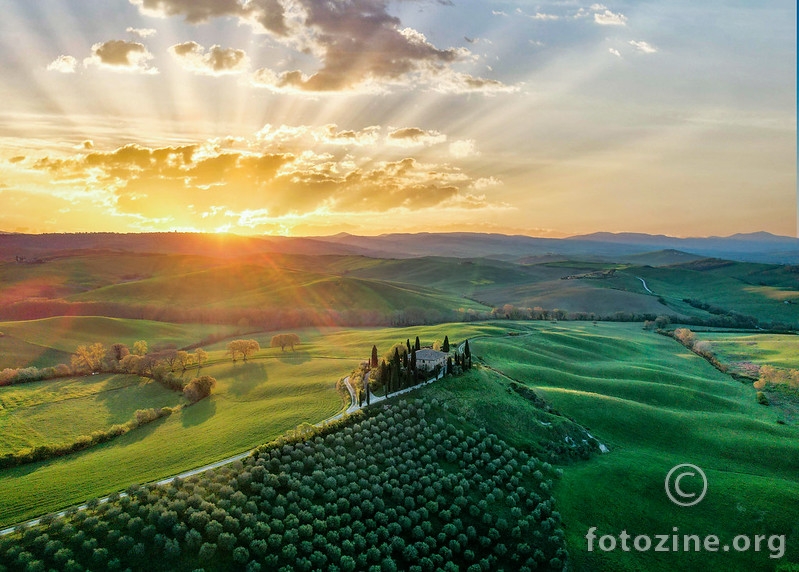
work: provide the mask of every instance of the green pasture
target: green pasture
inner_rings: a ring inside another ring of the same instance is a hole
[[[674,526],[686,534],[716,535],[729,543],[737,534],[785,534],[789,557],[799,560],[799,428],[775,423],[779,413],[757,405],[752,387],[732,380],[669,338],[641,331],[640,326],[619,324],[582,325],[581,323],[535,325],[527,336],[475,339],[471,350],[489,365],[538,391],[561,412],[575,419],[612,450],[587,462],[568,465],[556,490],[575,570],[773,570],[778,563],[763,552],[675,553],[600,551],[588,552],[584,537],[590,527],[597,526],[599,534],[671,534]],[[671,466],[691,462],[706,471],[709,482],[707,499],[693,507],[678,507],[665,496],[664,479]]]
[[[683,299],[695,299],[729,311],[752,316],[764,321],[777,321],[799,327],[799,282],[795,276],[787,273],[779,267],[739,263],[730,263],[722,267],[705,270],[690,269],[690,265],[664,268],[641,267],[633,269],[635,273],[645,279],[649,288],[657,295],[665,298],[669,304],[680,310]],[[794,303],[785,304],[786,300]]]
[[[497,334],[502,331],[497,325],[479,324],[400,329],[314,330],[297,330],[303,342],[294,352],[269,347],[270,333],[245,335],[258,340],[263,349],[245,363],[240,358],[235,364],[225,354],[225,341],[206,347],[210,359],[200,372],[217,378],[218,384],[210,398],[91,449],[56,459],[0,471],[0,525],[7,525],[95,497],[124,489],[131,484],[159,479],[239,453],[266,442],[304,422],[316,423],[339,412],[345,407],[335,389],[336,381],[369,357],[374,343],[383,355],[395,343],[419,335],[423,344],[431,344],[448,334],[453,344],[467,336]],[[99,383],[100,375],[83,379],[86,384]],[[196,367],[183,374],[187,380],[199,373]],[[128,406],[133,410],[141,408],[136,400]],[[21,391],[22,386],[13,386],[2,390]],[[54,400],[59,391],[54,391],[49,397]],[[42,387],[55,382],[40,382]]]
[[[230,326],[187,324],[174,324],[154,321],[88,316],[68,316],[24,321],[0,322],[0,331],[4,334],[0,339],[0,368],[10,367],[15,368],[31,366],[44,367],[70,362],[70,357],[78,345],[100,342],[108,347],[114,343],[122,343],[132,347],[137,340],[146,340],[150,347],[165,346],[181,347],[196,343],[211,335],[226,336],[235,334],[237,328]]]
[[[65,445],[75,442],[79,436],[88,436],[94,431],[106,430],[115,424],[123,424],[132,419],[136,409],[158,408],[174,406],[184,401],[181,395],[149,380],[129,375],[97,375],[84,378],[58,379],[0,387],[0,455],[14,453],[41,445]]]
[[[732,364],[744,362],[750,362],[757,365],[770,365],[781,368],[799,369],[799,336],[795,335],[767,334],[747,334],[703,332],[698,333],[697,339],[710,342],[713,351],[723,363]]]
[[[72,253],[65,253],[42,264],[19,265],[13,262],[0,262],[0,301],[9,302],[34,298],[62,298],[114,284],[143,280],[157,276],[179,275],[198,269],[218,265],[223,263],[216,259],[190,255],[170,254],[151,254],[123,253],[96,250]]]
[[[173,274],[105,286],[72,296],[68,300],[82,302],[107,302],[165,306],[192,309],[198,307],[214,308],[303,309],[349,309],[390,311],[414,306],[439,310],[453,310],[463,306],[479,306],[454,295],[424,287],[390,283],[386,281],[342,276],[261,264],[237,264],[207,269],[202,267],[178,276]]]

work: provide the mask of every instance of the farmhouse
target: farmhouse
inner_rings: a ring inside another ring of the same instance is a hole
[[[447,353],[442,352],[431,349],[420,349],[415,352],[417,369],[428,371],[432,371],[437,366],[444,367],[446,363]]]

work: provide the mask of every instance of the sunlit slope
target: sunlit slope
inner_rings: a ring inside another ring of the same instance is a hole
[[[129,485],[169,476],[255,447],[304,422],[317,422],[343,410],[343,401],[335,389],[336,381],[369,357],[373,345],[377,345],[380,355],[388,351],[393,344],[420,336],[422,344],[428,345],[448,335],[453,342],[477,335],[503,335],[502,328],[489,324],[443,324],[439,326],[413,328],[296,330],[303,343],[293,352],[269,347],[271,333],[247,335],[258,340],[263,349],[245,363],[239,360],[234,365],[225,354],[225,341],[207,345],[209,360],[200,373],[215,376],[218,383],[211,397],[172,415],[85,451],[57,459],[0,471],[0,525],[6,525],[94,497],[125,489]],[[198,374],[195,368],[185,373],[187,378]]]
[[[49,299],[62,298],[110,285],[150,278],[184,274],[199,268],[207,268],[224,263],[218,259],[189,255],[148,254],[101,251],[80,251],[72,253],[63,253],[40,264],[20,264],[13,262],[0,262],[0,302],[7,303],[36,298]]]
[[[747,334],[702,332],[697,339],[710,342],[713,352],[718,355],[723,363],[732,364],[740,364],[751,363],[758,366],[767,365],[788,369],[799,369],[799,336],[784,334]]]
[[[792,267],[722,262],[716,265],[709,263],[703,264],[699,261],[691,264],[664,268],[641,267],[635,269],[635,273],[645,279],[650,289],[660,296],[664,297],[669,304],[679,305],[683,299],[697,300],[724,310],[752,316],[764,321],[778,321],[799,328],[799,274]]]
[[[152,408],[171,407],[183,402],[181,395],[147,379],[129,375],[98,375],[84,378],[72,378],[41,381],[0,388],[0,455],[11,454],[43,445],[65,446],[74,443],[80,436],[89,436],[95,431],[104,431],[116,424],[124,424],[132,419],[136,410]]]
[[[71,355],[79,345],[100,342],[108,346],[114,343],[122,343],[131,347],[136,340],[147,340],[151,346],[172,346],[181,347],[197,343],[208,336],[225,336],[234,333],[235,327],[189,324],[185,325],[151,321],[101,317],[70,316],[11,322],[0,322],[0,330],[4,334],[0,339],[0,367],[52,366],[61,363],[69,363]]]
[[[383,281],[253,265],[237,264],[218,268],[202,269],[179,275],[160,276],[144,280],[113,285],[70,297],[71,301],[107,302],[150,305],[160,305],[183,308],[252,308],[297,309],[368,310],[389,311],[415,306],[427,309],[453,310],[465,304],[457,297],[423,287],[391,284]]]
[[[597,326],[573,324],[531,324],[529,334],[503,338],[474,339],[471,350],[489,365],[526,384],[549,400],[557,409],[581,422],[612,451],[588,462],[569,466],[556,491],[576,570],[662,570],[685,569],[727,570],[732,569],[773,570],[775,564],[765,553],[703,554],[673,554],[668,558],[653,552],[638,553],[587,551],[584,536],[590,527],[598,526],[598,534],[657,534],[668,533],[675,527],[692,534],[715,534],[729,542],[737,534],[787,534],[789,547],[798,545],[799,533],[795,526],[799,513],[799,428],[777,423],[781,413],[757,404],[752,386],[730,379],[669,338],[642,331],[639,326],[601,323]],[[665,495],[663,480],[671,467],[681,463],[692,463],[707,471],[709,482],[708,497],[699,505],[688,510],[673,505]]]

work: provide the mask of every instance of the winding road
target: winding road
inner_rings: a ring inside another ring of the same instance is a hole
[[[640,280],[642,284],[644,289],[650,294],[654,295],[655,293],[649,289],[645,280],[641,277],[636,276],[636,278]]]
[[[158,485],[165,485],[177,478],[182,479],[241,460],[251,455],[256,449],[254,448],[230,457],[153,482]],[[347,409],[313,425],[319,427],[360,409],[355,391],[351,385],[349,375],[343,380],[350,394],[351,404]],[[27,521],[22,522],[0,530],[0,537],[5,536],[13,532],[19,527],[37,526],[41,521],[41,516]],[[390,397],[407,393],[443,377],[443,373],[438,376],[418,385],[407,388],[391,394]],[[385,400],[386,396],[377,396],[372,394],[370,398],[370,405]],[[99,504],[108,503],[112,495],[108,495],[97,500]],[[84,503],[73,508],[78,511],[88,509],[88,504]],[[53,514],[59,517],[65,516],[69,508]],[[119,497],[128,496],[125,492],[116,493]]]

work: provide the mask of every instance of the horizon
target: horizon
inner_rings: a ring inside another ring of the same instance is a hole
[[[0,27],[0,63],[5,71],[0,114],[0,227],[18,233],[89,232],[192,232],[282,236],[374,235],[427,232],[470,232],[560,238],[603,232],[629,232],[685,238],[768,232],[777,236],[798,237],[796,191],[796,5],[698,5],[687,0],[597,3],[546,0],[534,6],[516,1],[457,5],[453,2],[358,0],[349,3],[216,1],[116,0],[88,5],[78,0],[55,3],[12,0]]]
[[[167,234],[214,236],[218,237],[231,236],[241,238],[328,239],[346,236],[357,238],[376,238],[392,236],[455,235],[498,236],[509,238],[521,237],[535,239],[558,240],[593,237],[600,235],[608,235],[617,237],[628,236],[637,236],[681,240],[733,239],[738,237],[747,238],[765,236],[782,239],[783,238],[799,240],[799,237],[776,234],[762,230],[743,233],[735,233],[730,235],[682,236],[663,234],[653,234],[630,231],[598,231],[582,234],[551,236],[544,236],[524,234],[510,234],[495,232],[463,231],[446,231],[386,232],[378,234],[359,234],[342,231],[334,234],[322,235],[291,235],[269,234],[252,234],[231,232],[166,230],[142,231],[57,231],[34,233],[7,231],[0,230],[0,236],[14,235],[19,236],[72,235],[97,235],[101,234],[128,235]]]

